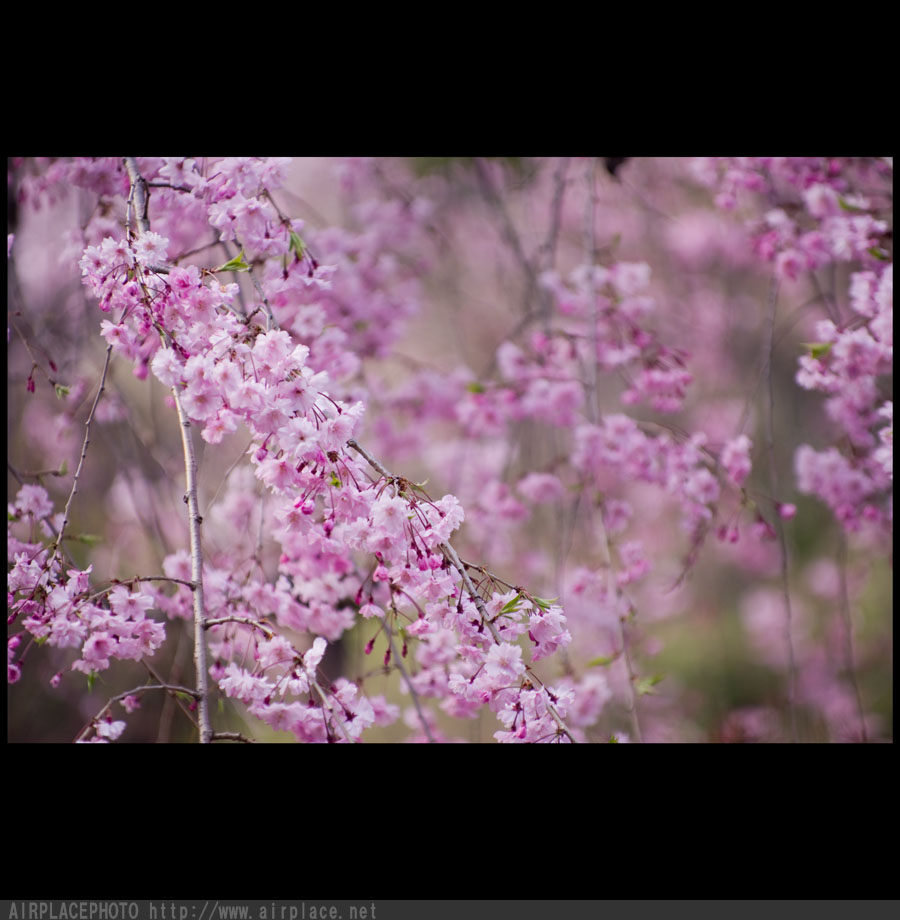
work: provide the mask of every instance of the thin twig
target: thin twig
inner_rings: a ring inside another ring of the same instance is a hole
[[[791,736],[794,743],[799,741],[796,706],[796,665],[793,643],[792,610],[789,579],[788,552],[783,521],[776,506],[774,510],[775,527],[779,545],[781,582],[785,608],[785,637],[788,653],[788,701],[791,723]],[[774,277],[771,282],[769,297],[768,335],[764,365],[768,391],[766,410],[766,442],[769,464],[770,492],[775,504],[779,495],[779,481],[775,451],[774,417],[775,401],[773,371],[774,341],[778,293],[778,281]]]
[[[811,269],[808,273],[816,292],[817,297],[825,306],[830,318],[835,325],[840,325],[841,321],[840,314],[840,310],[836,299],[833,294],[824,291],[815,272]]]
[[[20,484],[23,484],[23,477],[40,479],[44,476],[52,476],[61,477],[66,475],[65,471],[61,468],[32,471],[18,471],[8,462],[8,469],[15,477]]]
[[[267,319],[267,329],[272,328],[279,330],[280,326],[274,315],[272,309],[259,281],[256,276],[252,264],[248,272],[250,279],[261,299],[263,311],[266,315]],[[252,312],[247,319],[252,318]]]
[[[626,670],[632,728],[637,742],[642,744],[643,740],[637,705],[637,695],[635,690],[636,678],[629,650],[625,627],[625,618],[616,616],[616,620],[618,627],[622,651],[622,657]],[[597,511],[600,534],[600,545],[603,552],[607,573],[607,598],[615,607],[619,594],[608,535],[603,515],[603,505]]]
[[[87,596],[86,600],[90,602],[109,593],[114,588],[121,585],[124,586],[129,585],[135,582],[150,581],[160,581],[171,582],[183,585],[194,591],[194,584],[185,580],[166,576],[131,576],[133,577],[122,579],[114,579],[110,580],[109,586]]]
[[[534,293],[538,288],[537,276],[534,267],[525,253],[520,238],[503,200],[494,187],[486,166],[481,158],[476,158],[474,164],[476,173],[479,183],[486,198],[499,215],[501,222],[503,235],[525,275],[527,284],[524,300],[525,312],[529,314]]]
[[[243,448],[234,461],[225,472],[214,494],[207,504],[204,514],[208,516],[212,507],[215,503],[223,487],[234,470],[240,463],[246,455],[253,442],[252,438],[244,449]]]
[[[112,345],[107,346],[105,360],[99,387],[91,408],[89,415],[85,423],[85,434],[80,459],[76,470],[72,487],[63,513],[63,517],[53,551],[47,564],[49,568],[59,549],[63,539],[66,528],[69,522],[69,515],[74,497],[78,489],[78,483],[84,463],[90,441],[91,426],[98,403],[105,388],[106,379],[111,357]]]
[[[171,734],[175,705],[180,706],[187,716],[191,713],[183,708],[183,701],[176,694],[167,694],[164,700],[158,726],[156,743],[161,744],[168,743]],[[182,674],[186,634],[184,630],[178,630],[176,638],[176,644],[172,657],[172,663],[170,671],[170,679],[174,682],[179,682]],[[190,720],[196,728],[196,722],[191,715]]]
[[[409,676],[396,649],[393,639],[392,631],[389,625],[387,615],[381,620],[387,633],[390,650],[395,663],[408,689],[412,699],[423,728],[423,730],[430,743],[435,743],[435,739],[432,734],[421,704],[418,694],[413,686]]]
[[[198,723],[192,712],[185,704],[181,697],[174,693],[169,693],[166,699],[174,700],[193,727],[199,730]],[[157,683],[162,684],[167,683],[158,673],[145,657],[140,662],[150,675]]]
[[[143,685],[116,695],[110,698],[97,714],[89,721],[76,738],[76,742],[83,739],[91,729],[109,709],[113,704],[119,702],[127,697],[132,696],[152,690],[164,690],[173,693],[184,693],[197,699],[198,695],[196,690],[176,685],[164,684],[153,684],[149,685]]]
[[[466,566],[461,560],[450,541],[438,545],[449,562],[459,573],[466,590],[478,610],[483,625],[487,627],[495,641],[499,645],[503,644],[503,640],[490,618],[483,599],[469,577]],[[400,478],[393,475],[373,456],[352,438],[346,444],[357,452],[383,477],[390,482],[395,482]],[[577,740],[568,728],[551,701],[547,700],[548,710],[560,728],[574,744]]]
[[[462,564],[467,567],[475,570],[485,575],[491,580],[504,586],[512,590],[516,590],[517,586],[511,584],[488,570],[483,566],[474,564],[461,559]]]
[[[233,622],[252,627],[258,629],[265,634],[268,639],[272,639],[276,636],[273,630],[261,622],[247,617],[229,616],[211,619],[207,619],[204,624],[204,628],[208,629],[214,626],[221,625],[226,623]]]
[[[317,691],[322,701],[323,708],[328,710],[332,721],[341,731],[348,743],[356,743],[354,739],[350,736],[348,731],[342,720],[336,719],[334,711],[334,702],[330,700],[325,692],[314,678],[310,677],[310,683]]]
[[[554,194],[551,206],[551,219],[547,238],[538,253],[546,255],[546,268],[552,268],[555,262],[556,251],[561,223],[562,209],[566,183],[565,178],[569,166],[570,158],[561,157],[554,175]]]

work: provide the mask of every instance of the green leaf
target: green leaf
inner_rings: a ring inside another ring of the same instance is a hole
[[[833,343],[800,343],[809,350],[811,356],[815,359],[819,359],[830,352]]]
[[[297,259],[302,259],[305,252],[305,245],[303,241],[295,231],[290,230],[289,234],[290,240],[290,248],[295,252]]]
[[[870,247],[867,251],[870,255],[877,259],[881,261],[889,261],[889,256],[884,251],[876,247]]]
[[[469,392],[474,393],[482,393],[486,392],[486,388],[481,384],[477,382],[470,382],[466,388]]]
[[[545,611],[550,609],[558,600],[558,598],[546,599],[534,596],[533,600],[536,605]]]
[[[87,676],[88,692],[92,691],[94,685],[96,680],[97,675],[95,671],[91,671]]]
[[[336,473],[332,472],[330,479],[330,484],[334,487],[340,487],[342,484]]]
[[[519,608],[523,595],[520,591],[516,596],[505,604],[501,609],[500,614],[507,614],[513,612]]]
[[[842,210],[851,211],[857,211],[864,210],[856,206],[851,204],[842,196],[838,196],[838,202],[839,206]]]
[[[618,738],[614,735],[610,735],[608,743],[619,743],[619,742]]]
[[[56,383],[55,386],[55,391],[58,398],[62,398],[68,395],[70,391],[70,387],[65,385],[60,384]]]
[[[601,656],[591,659],[588,663],[588,667],[603,666],[607,666],[617,660],[618,655],[613,655],[611,656]]]
[[[65,539],[73,540],[84,544],[88,546],[94,546],[98,545],[102,542],[103,538],[98,535],[83,533],[85,534],[66,534]]]
[[[59,467],[58,474],[60,476],[65,476],[68,471],[67,461],[63,460]]]
[[[249,271],[251,266],[244,260],[244,251],[242,249],[238,256],[212,270],[214,273],[226,271],[234,271],[238,272],[245,271]]]
[[[641,678],[636,681],[635,688],[638,696],[648,695],[652,695],[656,693],[654,687],[664,679],[665,674],[659,674],[648,678]]]

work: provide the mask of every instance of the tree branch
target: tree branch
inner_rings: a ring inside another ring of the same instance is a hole
[[[486,626],[497,644],[503,644],[503,640],[490,618],[483,599],[472,582],[465,565],[460,559],[456,551],[449,542],[438,544],[440,548],[449,562],[459,573],[466,590],[479,612],[483,625]],[[346,444],[357,452],[382,476],[391,482],[396,482],[400,478],[393,475],[373,456],[352,438]],[[578,742],[568,728],[551,701],[547,700],[548,709],[560,728],[574,744]]]
[[[198,719],[200,743],[210,743],[212,735],[208,709],[208,675],[207,656],[204,631],[205,615],[200,528],[202,518],[200,514],[198,496],[197,465],[191,430],[191,423],[183,407],[178,387],[174,386],[172,390],[181,429],[185,463],[187,491],[185,497],[189,510],[189,523],[193,592],[194,624],[194,661],[198,695]],[[135,157],[125,157],[125,164],[131,184],[129,199],[128,214],[131,219],[137,210],[137,228],[135,232],[138,236],[149,231],[147,184],[138,169]]]
[[[200,694],[195,690],[177,685],[163,684],[152,684],[150,685],[143,685],[121,693],[111,697],[101,709],[87,724],[78,735],[75,740],[76,742],[82,740],[114,703],[119,702],[127,697],[132,696],[152,690],[164,690],[174,694],[181,693],[197,698]]]

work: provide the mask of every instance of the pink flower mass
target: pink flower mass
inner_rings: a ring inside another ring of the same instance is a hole
[[[612,171],[606,158],[13,158],[9,160],[8,739],[106,743],[147,740],[336,742],[891,741],[892,343],[892,157],[627,158]]]

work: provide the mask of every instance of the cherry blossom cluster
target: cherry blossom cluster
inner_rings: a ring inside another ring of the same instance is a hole
[[[718,190],[716,201],[722,208],[738,208],[742,194],[762,197],[769,206],[755,232],[753,246],[760,259],[774,263],[776,277],[788,282],[828,266],[847,264],[851,269],[844,310],[838,300],[821,295],[830,317],[814,324],[814,340],[800,357],[796,380],[802,388],[825,393],[825,411],[850,451],[831,447],[821,452],[806,444],[798,447],[795,463],[798,488],[823,500],[847,530],[858,530],[864,521],[888,524],[891,518],[890,491],[892,476],[892,404],[884,384],[892,373],[893,343],[893,268],[889,248],[889,224],[891,163],[879,158],[710,158],[694,162],[695,173]]]
[[[41,643],[60,648],[78,648],[81,656],[70,667],[89,675],[110,668],[110,659],[137,660],[156,651],[165,639],[165,628],[146,614],[155,604],[152,595],[119,584],[92,594],[90,584],[92,565],[83,570],[66,568],[61,555],[41,542],[22,542],[11,532],[26,523],[33,532],[37,527],[43,535],[52,537],[61,523],[61,514],[52,522],[52,504],[41,486],[22,485],[14,503],[8,507],[8,550],[12,564],[8,577],[9,623],[19,622],[25,631]],[[9,639],[8,680],[15,683],[21,675],[21,659],[15,661],[14,654],[23,639],[20,632]]]
[[[85,285],[115,321],[104,320],[100,330],[114,353],[135,363],[139,378],[149,370],[174,393],[187,416],[202,424],[202,438],[214,446],[243,423],[254,439],[249,451],[256,477],[271,494],[276,538],[282,548],[276,583],[267,582],[249,565],[205,566],[203,580],[214,677],[224,695],[244,701],[253,715],[306,741],[356,740],[368,725],[393,721],[398,713],[382,699],[367,700],[353,683],[340,678],[323,689],[314,677],[327,645],[354,624],[356,606],[364,618],[378,617],[389,637],[399,630],[404,658],[408,642],[416,642],[417,670],[406,680],[410,694],[443,698],[448,711],[469,715],[486,703],[514,730],[500,740],[573,740],[563,721],[570,693],[536,686],[514,641],[527,633],[536,662],[570,640],[561,608],[547,601],[468,593],[449,561],[447,542],[464,517],[458,500],[417,498],[411,484],[367,478],[367,465],[346,451],[363,413],[363,404],[332,398],[330,370],[345,378],[358,368],[348,347],[377,352],[391,336],[378,311],[404,315],[394,299],[383,302],[370,292],[390,290],[391,261],[377,255],[384,241],[332,233],[315,237],[321,252],[342,256],[338,265],[320,266],[298,234],[301,224],[282,219],[270,198],[285,165],[280,161],[226,159],[201,176],[194,160],[146,162],[143,178],[162,185],[166,197],[150,213],[170,202],[178,215],[202,208],[223,242],[238,240],[241,254],[215,269],[179,266],[179,243],[147,227],[135,233],[138,220],[159,228],[177,223],[134,214],[134,187],[129,188],[129,231],[88,246],[80,262]],[[180,552],[163,563],[167,578],[186,582],[174,592],[131,593],[121,584],[103,593],[108,609],[86,601],[88,570],[38,595],[38,581],[52,578],[53,569],[21,554],[11,577],[14,590],[32,592],[15,606],[29,632],[59,645],[66,623],[65,644],[81,646],[83,658],[72,667],[89,673],[108,668],[110,657],[138,658],[152,654],[164,638],[163,626],[145,617],[150,606],[184,619],[191,615],[190,559]],[[218,279],[220,272],[253,270],[247,260],[269,260],[255,309],[239,310],[239,288]],[[341,308],[346,303],[373,304],[375,338],[328,337],[326,324],[359,330],[353,314]],[[279,629],[322,636],[303,654],[266,624],[269,617]],[[395,208],[379,215],[370,207],[359,216],[372,227],[404,227]],[[354,554],[376,560],[369,575],[361,579]],[[107,162],[107,195],[120,179],[118,168]],[[428,210],[416,204],[409,209],[412,227]],[[408,628],[400,624],[411,604],[417,613]],[[383,658],[387,668],[394,653],[390,637]],[[240,665],[252,647],[254,669]],[[431,736],[431,727],[422,713],[422,729]],[[332,276],[346,279],[332,292]]]

